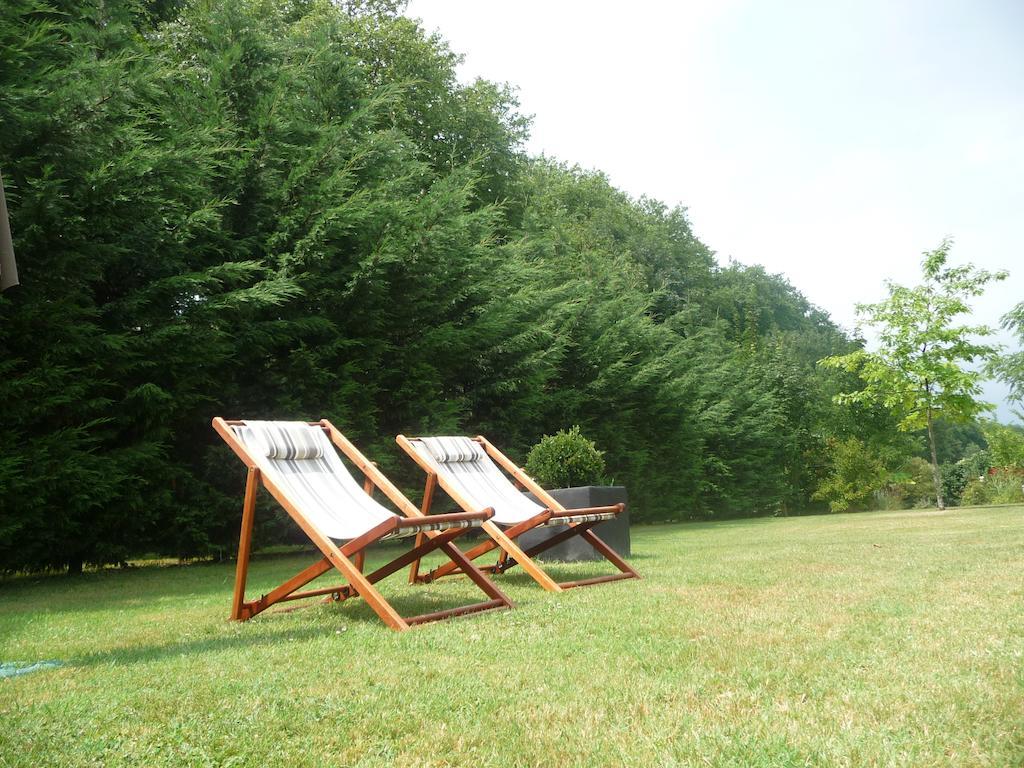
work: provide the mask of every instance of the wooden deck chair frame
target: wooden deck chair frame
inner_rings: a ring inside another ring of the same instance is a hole
[[[362,573],[366,548],[397,529],[421,525],[425,516],[328,420],[307,423],[322,428],[330,440],[365,477],[363,489],[368,495],[378,488],[406,517],[396,516],[340,546],[319,531],[280,487],[260,469],[256,461],[232,427],[245,425],[246,421],[231,421],[218,417],[213,420],[213,427],[248,468],[231,615],[232,620],[246,621],[276,603],[327,595],[329,600],[342,601],[355,596],[362,597],[388,627],[401,631],[417,625],[450,617],[513,607],[512,601],[451,542],[472,528],[456,527],[433,531],[430,537],[417,536],[415,544],[410,551],[368,574]],[[322,558],[258,599],[246,601],[244,597],[251,547],[257,492],[261,483],[323,554]],[[411,617],[402,617],[373,585],[434,550],[440,550],[485,593],[490,600]],[[345,580],[345,584],[300,591],[301,587],[335,568]],[[476,519],[489,520],[493,509],[431,518],[430,522],[453,523]]]
[[[500,574],[518,564],[545,590],[555,592],[571,588],[640,577],[639,573],[591,530],[600,520],[569,524],[565,530],[525,550],[519,547],[515,539],[530,530],[561,517],[617,511],[622,512],[625,504],[568,510],[548,493],[525,472],[482,436],[476,436],[473,440],[481,445],[488,456],[521,487],[531,492],[546,508],[535,516],[504,529],[490,519],[480,526],[490,538],[468,550],[464,555],[472,561],[497,548],[501,549],[497,564],[479,568],[493,574]],[[532,557],[577,535],[581,537],[621,572],[615,574],[559,583],[541,568]],[[470,512],[475,506],[426,462],[413,445],[419,438],[398,435],[396,441],[427,475],[421,512],[428,515],[436,488],[440,486],[459,507]],[[411,563],[409,579],[411,583],[432,581],[443,576],[461,573],[461,567],[452,562],[443,565],[425,574],[419,574],[420,560]]]

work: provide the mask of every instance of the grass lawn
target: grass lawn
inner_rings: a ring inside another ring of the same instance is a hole
[[[634,563],[646,578],[550,595],[513,571],[501,580],[518,608],[429,625],[401,634],[389,630],[359,601],[261,616],[246,624],[227,623],[233,566],[154,567],[65,578],[20,579],[0,584],[0,661],[63,660],[66,666],[0,681],[0,766],[323,766],[672,766],[1024,766],[1024,507],[947,511],[912,511],[634,528]],[[478,598],[462,579],[412,589],[396,575],[383,588],[405,614]],[[292,555],[253,562],[251,589],[268,589],[312,560]],[[596,567],[552,566],[559,580],[593,574]]]

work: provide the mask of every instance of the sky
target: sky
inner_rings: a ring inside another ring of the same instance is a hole
[[[458,76],[467,83],[479,77],[517,87],[523,113],[534,116],[527,151],[604,172],[619,189],[686,207],[696,235],[725,263],[730,259],[781,273],[802,293],[848,330],[855,326],[855,303],[882,300],[887,279],[907,285],[919,282],[921,255],[949,236],[955,240],[950,262],[1011,271],[1009,279],[989,289],[967,321],[998,326],[1001,316],[1024,297],[1024,3],[1019,0],[770,2],[741,0],[633,2],[411,0],[406,11],[464,56]],[[989,381],[984,389],[1002,421],[1012,420],[1003,385]],[[1015,349],[1014,338],[1002,331],[996,339]]]

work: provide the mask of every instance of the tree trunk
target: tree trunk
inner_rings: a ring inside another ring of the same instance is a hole
[[[72,576],[81,575],[83,571],[83,558],[75,556],[70,558],[67,565],[67,575]]]
[[[933,426],[932,412],[930,408],[927,411],[927,430],[929,439],[931,454],[931,461],[933,480],[937,503],[938,510],[945,510],[945,505],[943,496],[941,474],[938,466],[936,445]]]

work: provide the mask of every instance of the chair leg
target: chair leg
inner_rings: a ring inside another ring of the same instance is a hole
[[[622,572],[629,575],[634,578],[641,578],[638,572],[631,566],[616,552],[604,542],[591,530],[587,530],[581,534],[586,541],[591,544],[592,547],[599,552]]]
[[[419,570],[422,559],[418,558],[410,565],[409,571],[408,582],[411,584],[416,584],[419,580]],[[421,532],[416,535],[414,547],[418,547],[422,545],[425,535]]]
[[[433,614],[403,619],[410,625],[431,621],[446,617],[496,608],[513,608],[512,600],[467,559],[466,555],[459,550],[451,541],[466,533],[468,529],[451,529],[437,534],[396,559],[379,568],[365,577],[371,584],[378,582],[429,552],[439,549],[447,554],[491,600],[481,603],[450,609]],[[345,599],[353,595],[354,587],[350,586],[339,590],[340,598]]]
[[[231,619],[238,621],[243,619],[243,609],[245,588],[247,579],[247,573],[250,557],[256,498],[259,484],[259,468],[252,467],[248,469],[244,499],[239,546],[236,563],[236,575],[232,605]]]
[[[498,547],[502,550],[505,556],[505,569],[512,566],[506,561],[510,557],[526,571],[545,590],[555,592],[561,591],[561,587],[515,543],[515,539],[527,531],[541,524],[551,517],[549,511],[518,524],[504,531],[492,521],[483,522],[482,528],[488,533],[490,538],[463,554],[471,561]],[[449,574],[456,573],[459,569],[455,562],[449,562],[430,572],[426,578],[433,580]],[[503,570],[493,566],[488,566],[495,572]]]
[[[472,562],[467,556],[452,543],[447,543],[440,548],[450,558],[459,565],[460,569],[486,594],[493,599],[504,601],[511,608],[512,602],[499,587],[479,569]]]
[[[388,523],[384,523],[355,540],[345,545],[344,551],[330,539],[321,534],[274,484],[265,477],[264,482],[268,489],[316,545],[326,559],[346,579],[349,588],[364,599],[370,607],[387,626],[399,631],[408,629],[409,625],[403,619],[373,585],[370,579],[360,571],[349,558],[369,546],[388,532]]]
[[[422,501],[421,511],[423,515],[429,515],[433,497],[437,483],[437,475],[431,472],[427,477],[425,485],[423,503]],[[417,558],[410,566],[409,579],[409,583],[414,584],[418,581],[421,558]],[[423,543],[424,533],[417,534],[415,545],[418,547]]]
[[[432,581],[447,575],[456,574],[460,572],[458,565],[453,561],[441,565],[434,569],[424,576],[418,578],[422,581]],[[489,538],[487,540],[475,546],[464,553],[469,560],[474,561],[482,555],[500,546],[493,539]]]
[[[465,530],[452,528],[444,531],[432,538],[427,538],[421,545],[416,545],[410,550],[404,554],[365,576],[369,583],[373,584],[388,576],[426,554],[439,548],[459,535],[463,534]]]
[[[325,553],[332,563],[348,581],[351,589],[365,600],[370,607],[381,619],[390,628],[401,631],[410,627],[373,585],[372,581],[357,569],[353,563],[346,558],[336,546],[332,544],[334,551]]]
[[[445,618],[496,609],[513,607],[512,600],[466,558],[464,554],[450,542],[465,533],[467,529],[449,529],[438,533],[399,557],[369,574],[361,573],[366,547],[365,542],[352,542],[339,549],[332,543],[321,559],[255,601],[241,604],[240,618],[249,619],[277,603],[330,594],[334,600],[344,600],[357,595],[363,597],[378,616],[392,629],[405,630],[415,625]],[[446,553],[490,599],[486,601],[413,617],[401,617],[375,588],[374,584],[406,566],[413,560],[438,549]],[[337,570],[347,579],[347,584],[299,591],[302,587],[330,570]]]
[[[465,533],[465,529],[450,529],[440,533],[366,576],[358,570],[358,578],[348,576],[349,584],[298,591],[305,585],[331,570],[340,570],[328,554],[257,600],[241,605],[241,618],[249,619],[278,603],[325,595],[329,595],[328,601],[345,600],[357,595],[364,597],[378,615],[393,629],[404,630],[414,625],[448,617],[513,606],[512,601],[472,564],[450,541]],[[373,584],[403,568],[413,560],[439,548],[459,564],[490,600],[415,617],[401,617],[379,594]],[[355,543],[360,549],[342,547],[339,551],[341,558],[351,557],[357,562],[349,562],[354,569],[365,553],[366,547],[361,543]]]
[[[571,526],[555,535],[525,551],[526,555],[532,557],[545,551],[577,535],[587,541],[598,552],[619,569],[620,573],[610,576],[596,577],[574,581],[560,583],[561,587],[565,589],[582,586],[629,578],[640,578],[638,572],[633,568],[611,548],[593,533],[592,528],[597,525],[599,521],[595,521]],[[513,562],[501,570],[509,569],[517,563]]]
[[[510,555],[538,584],[548,591],[555,592],[563,591],[561,586],[533,561],[510,537],[491,521],[487,521],[482,526],[504,551]]]
[[[325,556],[298,574],[256,600],[242,604],[243,618],[248,619],[264,611],[278,602],[293,600],[325,593],[324,589],[312,590],[305,592],[297,592],[300,588],[332,569],[332,564]]]
[[[594,522],[581,523],[574,526],[569,526],[565,529],[553,535],[541,542],[525,550],[526,554],[533,557],[575,536],[580,535],[589,530],[598,523]]]

